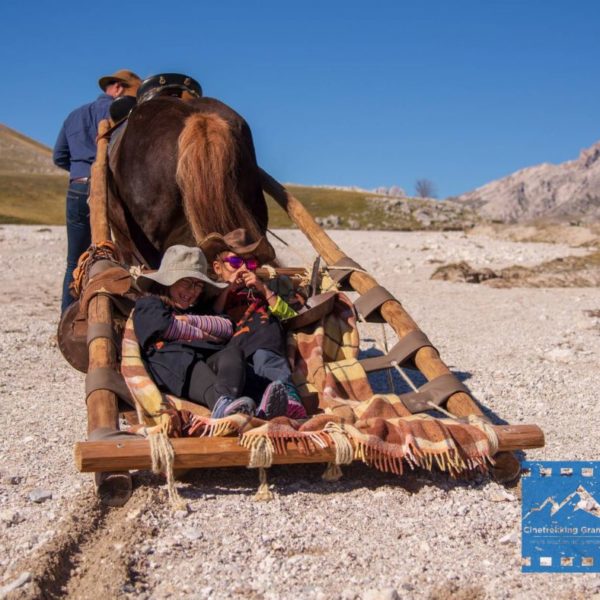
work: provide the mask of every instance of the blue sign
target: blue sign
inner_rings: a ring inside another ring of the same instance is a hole
[[[522,572],[600,572],[600,462],[547,461],[541,462],[523,462],[522,489]]]

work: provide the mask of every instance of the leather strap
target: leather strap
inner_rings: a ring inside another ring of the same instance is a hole
[[[369,322],[385,322],[378,309],[386,302],[390,300],[395,300],[395,298],[388,290],[381,286],[375,286],[355,300],[354,305],[360,317]]]
[[[350,285],[348,280],[353,271],[357,269],[363,271],[364,269],[350,257],[346,256],[329,266],[334,268],[329,271],[331,278],[338,284],[340,291],[354,291]],[[341,267],[347,267],[345,269]]]
[[[99,390],[107,390],[114,393],[122,400],[130,406],[135,408],[135,404],[125,383],[123,376],[113,368],[107,367],[98,367],[87,373],[85,380],[85,386],[86,400],[92,392]]]
[[[424,412],[433,408],[427,404],[432,401],[438,407],[452,395],[457,392],[463,392],[470,395],[468,388],[461,383],[453,374],[444,374],[428,382],[421,387],[418,392],[411,392],[403,394],[399,396],[406,408],[412,413]]]
[[[423,332],[419,330],[415,330],[410,332],[396,343],[389,351],[387,355],[378,356],[361,359],[359,362],[366,372],[372,372],[386,369],[392,367],[391,362],[394,361],[402,366],[406,362],[413,357],[416,352],[421,348],[427,346],[434,346]]]
[[[123,269],[123,266],[116,262],[106,259],[101,259],[94,262],[91,266],[89,270],[89,278],[90,280],[99,274],[104,272],[112,268],[119,268]]]
[[[80,318],[87,318],[88,305],[92,298],[97,294],[102,293],[118,295],[122,295],[128,292],[131,287],[131,277],[128,271],[119,266],[113,267],[112,266],[98,272],[93,270],[93,275],[89,280],[81,294],[79,314]],[[102,270],[109,261],[99,261],[92,266]],[[99,264],[104,262],[104,266]]]
[[[116,349],[118,350],[118,342],[113,328],[110,324],[104,323],[88,323],[86,338],[88,347],[92,341],[98,338],[105,338],[110,340],[114,344]]]

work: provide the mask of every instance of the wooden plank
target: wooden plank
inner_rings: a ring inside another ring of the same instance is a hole
[[[152,466],[148,440],[80,442],[75,445],[74,452],[77,468],[83,472],[89,472],[109,470],[148,469]],[[239,445],[238,437],[203,438],[171,438],[175,453],[174,469],[195,468],[247,466],[251,451]],[[502,425],[493,427],[498,437],[500,451],[543,447],[544,437],[540,428],[534,425]],[[286,454],[274,456],[274,464],[320,463],[335,461],[335,452],[334,448],[318,449],[309,454],[301,452],[295,442],[288,442]]]
[[[150,447],[147,439],[117,442],[106,441],[92,442],[80,442],[75,445],[75,461],[78,469],[83,472],[90,472],[108,469],[151,469]],[[248,466],[251,451],[239,445],[237,438],[199,438],[171,439],[175,452],[174,468],[196,468]],[[274,464],[313,463],[335,461],[335,449],[323,449],[309,455],[301,453],[295,443],[287,444],[287,454],[274,457]]]

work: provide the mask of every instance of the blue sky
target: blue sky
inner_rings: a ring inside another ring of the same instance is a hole
[[[600,2],[543,0],[334,1],[164,1],[89,3],[3,0],[0,9],[0,53],[2,64],[0,83],[0,121],[51,146],[69,110],[96,97],[98,76],[128,67],[143,77],[160,72],[185,72],[200,80],[206,95],[220,98],[245,116],[252,127],[260,165],[281,181],[309,184],[354,185],[367,188],[398,185],[412,193],[416,178],[433,180],[440,197],[459,194],[528,165],[574,159],[580,150],[600,139],[600,34]]]

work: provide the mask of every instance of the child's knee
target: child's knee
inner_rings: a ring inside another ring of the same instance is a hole
[[[244,362],[244,355],[242,351],[239,347],[235,346],[229,346],[224,349],[220,352],[228,358],[226,359],[242,362]]]

